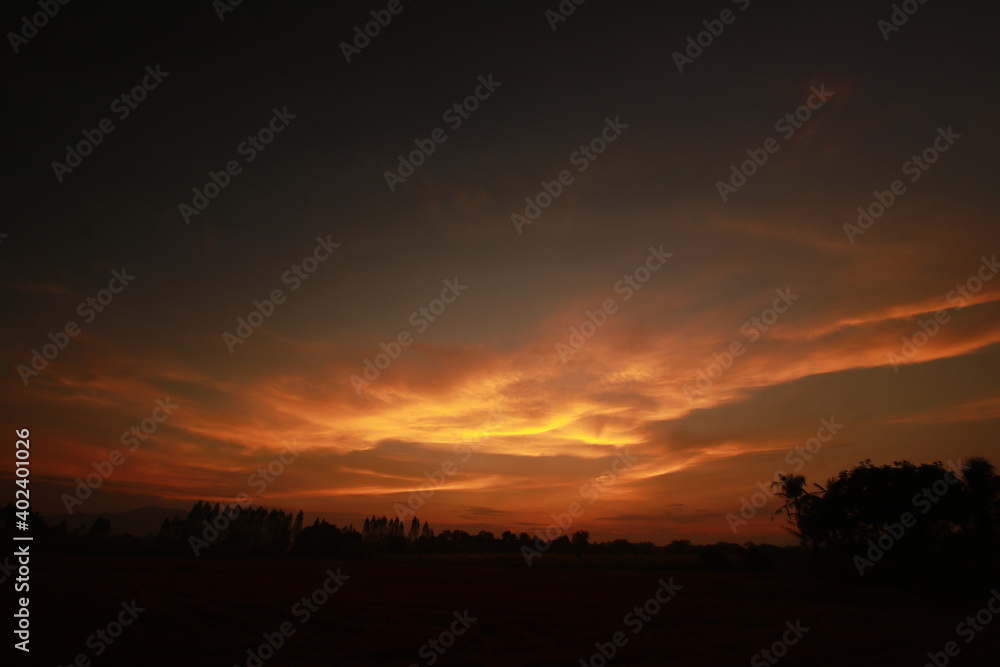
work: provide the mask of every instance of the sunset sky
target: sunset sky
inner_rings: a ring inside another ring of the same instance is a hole
[[[160,1],[160,13],[71,3],[5,60],[5,215],[0,242],[4,425],[31,430],[35,509],[64,515],[63,496],[117,448],[126,459],[76,512],[122,511],[150,505],[186,508],[201,498],[225,503],[246,492],[254,502],[361,524],[365,515],[388,515],[430,476],[446,476],[416,514],[436,528],[535,531],[579,501],[586,510],[572,525],[600,540],[786,541],[775,500],[734,534],[725,518],[783,469],[819,483],[860,461],[948,461],[980,454],[1000,463],[1000,279],[996,173],[998,103],[991,20],[973,7],[928,2],[884,40],[892,3],[717,3],[627,10],[594,0],[551,28],[555,0],[514,11],[498,1],[442,9],[403,0],[402,10],[347,62],[343,46],[385,3],[242,4],[220,17],[207,1],[198,10]],[[446,139],[392,190],[385,175],[440,127]],[[52,168],[104,118],[116,126],[70,173]],[[679,72],[675,57],[726,8],[734,20]],[[277,289],[283,302],[238,345],[223,337]],[[197,216],[180,209],[232,160],[240,169]],[[120,439],[167,399],[178,406],[133,452]],[[72,320],[80,330],[37,375],[25,374],[34,356]],[[301,452],[260,494],[248,477],[279,455],[292,442]],[[898,179],[894,203],[860,234],[848,226]],[[115,270],[136,276],[99,312],[77,307],[107,288]],[[839,425],[810,459],[791,466],[785,455],[818,435],[823,419]],[[719,184],[754,153],[767,160],[723,201]],[[158,68],[162,78],[126,116],[114,102]],[[358,378],[400,334],[410,343],[366,386]],[[527,225],[512,221],[561,176],[560,193]],[[240,144],[273,121],[277,109],[283,127],[261,151]],[[597,493],[593,484],[626,451],[632,463]],[[4,12],[8,31],[38,7],[20,2]],[[446,112],[480,91],[467,118]],[[811,101],[794,125],[784,118]]]

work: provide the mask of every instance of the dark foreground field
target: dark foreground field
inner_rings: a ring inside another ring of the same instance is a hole
[[[682,570],[542,567],[415,561],[188,560],[70,557],[36,561],[32,574],[33,641],[30,664],[69,665],[82,653],[95,665],[248,665],[248,652],[287,621],[295,631],[264,665],[579,665],[594,655],[596,642],[607,643],[618,630],[628,639],[609,665],[749,665],[756,654],[782,638],[788,620],[810,628],[780,661],[780,665],[924,665],[928,651],[941,651],[947,641],[957,641],[960,651],[952,665],[993,665],[1000,646],[1000,617],[968,643],[955,632],[957,624],[986,605],[988,590],[978,599],[933,601],[908,592],[838,586],[812,579],[776,574],[715,573]],[[330,568],[350,577],[303,625],[305,607],[292,606],[322,586]],[[144,611],[97,657],[103,641],[90,636],[113,621],[133,598]],[[650,599],[670,576],[682,589],[646,621],[625,615]],[[441,655],[422,645],[446,632],[459,611],[478,619]]]

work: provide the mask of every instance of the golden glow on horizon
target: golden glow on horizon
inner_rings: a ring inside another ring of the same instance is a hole
[[[422,520],[457,524],[482,511],[484,520],[528,526],[580,499],[583,485],[602,476],[621,448],[637,456],[637,462],[612,483],[588,512],[589,528],[609,529],[611,522],[594,523],[613,516],[659,517],[617,527],[624,531],[665,526],[724,537],[725,524],[716,520],[761,480],[770,480],[785,451],[805,441],[816,428],[810,423],[829,410],[792,394],[764,411],[739,413],[733,429],[695,417],[742,404],[759,392],[822,376],[832,380],[870,368],[890,379],[895,377],[887,357],[939,301],[866,310],[852,316],[802,318],[795,309],[758,342],[750,342],[739,331],[748,309],[725,309],[712,316],[722,324],[709,327],[704,318],[680,319],[667,337],[632,338],[636,325],[624,316],[608,324],[565,364],[548,344],[559,339],[561,323],[540,329],[535,339],[504,355],[443,371],[415,352],[399,364],[410,376],[391,370],[358,395],[344,378],[357,366],[337,362],[335,347],[313,349],[314,369],[297,377],[283,373],[243,384],[215,382],[183,368],[147,371],[176,385],[193,384],[227,399],[221,404],[172,393],[182,407],[108,480],[108,488],[130,493],[156,493],[167,499],[230,498],[247,489],[247,477],[294,439],[304,454],[254,502],[296,508],[386,514],[450,462],[454,466],[419,513]],[[99,373],[53,379],[51,400],[65,411],[85,400],[84,411],[121,411],[123,428],[147,416],[159,391],[133,377]],[[985,319],[958,317],[917,353],[912,367],[943,359],[957,359],[1000,342],[1000,332]],[[1000,417],[1000,398],[985,395],[913,413],[886,413],[880,425],[902,427],[968,423],[972,427]],[[53,448],[75,455],[48,458],[46,474],[71,479],[89,472],[73,460],[100,460],[117,442],[113,439],[79,442],[67,435],[53,440]],[[811,464],[810,481],[819,481],[871,454],[851,447],[864,426],[854,423]],[[746,351],[706,387],[697,381],[734,340],[742,341]],[[993,307],[998,299],[984,293],[962,314]],[[782,415],[804,412],[806,426],[781,427]],[[708,470],[716,471],[717,483],[693,482]],[[780,534],[780,526],[761,521],[759,532]],[[659,307],[667,309],[678,297],[662,294]],[[911,454],[909,458],[941,458],[926,444],[927,455]],[[756,429],[752,422],[765,417],[774,421]],[[657,309],[656,294],[648,295],[648,308]],[[685,387],[698,387],[701,394],[687,397]],[[685,508],[651,511],[649,506]]]

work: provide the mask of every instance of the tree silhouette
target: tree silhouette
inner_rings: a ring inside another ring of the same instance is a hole
[[[784,476],[776,483],[785,502],[778,512],[785,511],[792,532],[801,538],[803,545],[811,545],[814,557],[852,576],[865,576],[872,571],[878,572],[875,578],[898,583],[932,582],[941,572],[959,570],[971,578],[997,570],[1000,482],[993,465],[982,457],[971,458],[956,474],[939,462],[917,465],[905,460],[876,467],[869,459],[829,480],[825,486],[815,485],[819,492],[807,493],[803,476]]]
[[[590,544],[589,543],[590,535],[589,531],[579,530],[573,533],[571,541],[575,548],[578,557],[582,557],[583,552],[589,548]]]
[[[801,475],[787,475],[781,474],[776,481],[772,482],[772,488],[777,488],[776,496],[786,501],[775,513],[785,512],[789,525],[786,530],[799,538],[805,547],[806,539],[800,528],[801,511],[803,502],[809,494],[806,490],[806,478]]]

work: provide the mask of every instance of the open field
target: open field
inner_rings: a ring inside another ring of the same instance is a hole
[[[63,557],[38,560],[32,574],[33,647],[31,664],[69,665],[83,652],[96,665],[247,665],[248,652],[287,621],[295,630],[265,665],[413,665],[506,665],[578,665],[595,653],[595,642],[608,642],[618,630],[628,639],[609,665],[749,665],[755,654],[780,639],[789,620],[810,628],[779,663],[783,665],[923,665],[928,651],[940,651],[948,640],[957,640],[961,649],[956,665],[990,665],[1000,649],[1000,619],[968,643],[956,634],[956,624],[982,607],[991,594],[985,589],[980,599],[933,601],[909,592],[839,586],[808,578],[778,574],[716,573],[690,570],[538,567],[403,559],[382,561],[200,560]],[[133,598],[144,611],[97,657],[98,640],[87,640],[99,627],[106,627]],[[350,577],[303,625],[305,607],[292,607],[324,584],[328,568]],[[477,620],[440,657],[421,647],[447,630],[456,613],[466,610]],[[681,589],[636,631],[639,617],[625,615],[651,598],[670,576]]]

